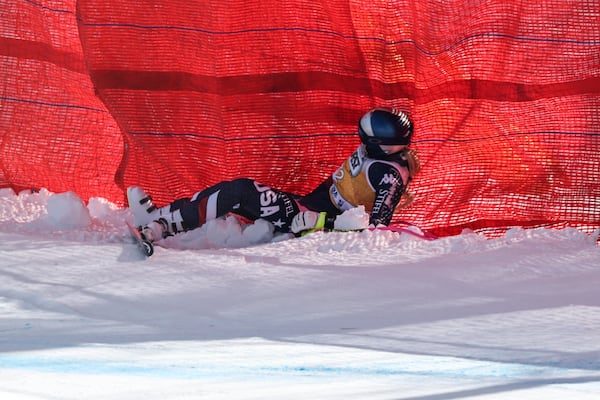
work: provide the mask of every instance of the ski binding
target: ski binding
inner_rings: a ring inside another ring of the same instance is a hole
[[[126,222],[132,237],[135,241],[138,247],[146,257],[150,257],[154,252],[154,247],[152,243],[144,238],[141,233],[140,230],[135,227],[130,223]]]

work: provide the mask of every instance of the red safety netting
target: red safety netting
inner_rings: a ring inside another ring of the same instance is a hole
[[[0,95],[0,185],[77,191],[82,197],[101,196],[122,204],[124,187],[142,184],[160,205],[222,180],[246,176],[285,190],[306,193],[330,173],[357,146],[356,124],[361,114],[374,106],[394,106],[408,110],[415,123],[414,147],[420,152],[423,170],[411,186],[416,198],[411,208],[397,212],[396,221],[405,219],[441,234],[454,234],[467,227],[490,232],[509,226],[574,226],[589,231],[600,226],[600,27],[600,1],[547,0],[539,2],[496,0],[486,2],[293,0],[279,1],[156,1],[128,2],[105,0],[55,1],[1,0],[0,53],[3,86]]]
[[[83,56],[75,12],[75,1],[44,1],[0,0],[0,187],[10,186],[16,189],[45,187],[56,192],[74,190],[86,199],[92,196],[100,196],[116,199],[122,199],[122,191],[113,180],[123,154],[123,138],[115,122],[102,103],[95,95]]]

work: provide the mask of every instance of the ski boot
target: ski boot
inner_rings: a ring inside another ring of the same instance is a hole
[[[154,205],[150,196],[140,187],[129,187],[127,193],[129,205],[134,217],[134,225],[139,231],[143,239],[151,243],[156,241],[186,230],[183,223],[183,219],[181,212],[178,208],[174,209],[176,202],[163,207],[158,208]]]
[[[127,196],[129,208],[134,216],[134,226],[139,227],[147,224],[154,220],[153,214],[158,208],[153,204],[152,199],[141,187],[129,187],[127,190]]]

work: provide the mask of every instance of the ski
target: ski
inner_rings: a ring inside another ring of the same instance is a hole
[[[421,230],[421,229],[413,225],[403,227],[397,226],[384,226],[372,228],[367,228],[368,230],[373,231],[381,230],[384,231],[389,231],[408,234],[424,240],[432,240],[437,239],[437,236],[429,232]],[[411,227],[416,228],[415,230],[411,229]]]
[[[140,231],[130,223],[126,221],[129,230],[132,237],[141,251],[146,257],[150,257],[154,252],[154,247],[152,243],[148,240],[144,239]]]
[[[406,226],[387,226],[373,227],[362,229],[340,230],[342,229],[313,229],[303,232],[301,236],[320,231],[325,232],[361,232],[366,230],[369,231],[389,231],[406,234],[416,237],[420,239],[429,241],[437,239],[437,236],[429,232],[421,230],[421,229],[414,225],[411,224]]]

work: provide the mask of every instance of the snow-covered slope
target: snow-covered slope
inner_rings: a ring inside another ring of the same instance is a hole
[[[261,223],[245,230],[233,219],[216,221],[210,226],[167,240],[150,259],[143,258],[129,238],[123,221],[131,214],[101,199],[92,199],[87,207],[71,192],[57,195],[47,192],[17,195],[6,189],[0,192],[0,399],[409,399],[600,399],[600,251],[595,238],[574,230],[511,230],[505,237],[489,240],[472,233],[429,241],[387,231],[352,233],[315,233],[299,239],[273,238]]]

